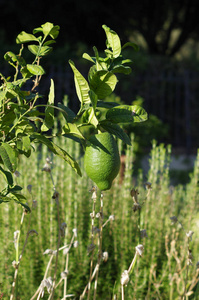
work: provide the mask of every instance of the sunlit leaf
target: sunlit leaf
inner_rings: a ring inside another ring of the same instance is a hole
[[[26,156],[30,156],[31,152],[31,144],[29,136],[27,135],[28,136],[23,136],[22,139],[22,152],[23,150],[26,154]]]
[[[27,65],[26,67],[29,72],[34,75],[38,75],[37,76],[45,74],[45,72],[43,68],[39,65],[27,64]]]
[[[42,45],[46,46],[50,45],[54,43],[56,43],[56,41],[54,40],[50,40],[48,41],[47,41]]]
[[[36,45],[28,45],[28,47],[29,51],[35,55],[36,56],[44,56],[50,53],[53,49],[52,47],[44,46],[40,47]]]
[[[116,32],[112,30],[108,27],[105,25],[102,26],[102,27],[105,31],[107,38],[107,48],[111,48],[113,52],[113,57],[115,58],[119,56],[121,52],[121,44],[120,39]]]
[[[79,99],[81,103],[86,104],[90,103],[91,101],[89,95],[89,91],[90,89],[88,83],[81,73],[79,72],[72,61],[70,59],[69,63],[73,71],[74,75],[75,85],[77,94]]]
[[[57,35],[58,37],[60,27],[57,25],[54,26],[52,23],[48,22],[44,23],[46,24],[41,25],[41,26],[43,30],[44,35],[50,35],[53,39],[57,38]]]
[[[37,41],[37,42],[39,41],[38,38],[37,39],[34,35],[24,32],[26,31],[22,31],[17,37],[16,39],[16,43],[18,44],[25,43],[33,41]]]
[[[50,91],[49,93],[47,105],[45,111],[45,117],[44,122],[41,128],[42,131],[46,131],[53,127],[54,123],[54,106],[53,108],[55,94],[54,87],[54,82],[51,78],[51,82]]]
[[[82,57],[87,60],[93,62],[91,63],[95,63],[95,61],[89,54],[85,53],[84,53]]]
[[[65,134],[66,132],[66,134],[75,136],[82,140],[84,140],[84,137],[79,130],[76,124],[71,123],[67,123],[62,129]]]
[[[117,77],[111,72],[110,72],[102,70],[94,73],[92,77],[88,78],[90,79],[90,86],[91,88],[95,93],[98,97],[99,99],[103,99],[111,94],[114,90],[117,83]]]
[[[83,114],[82,119],[83,123],[90,124],[92,125],[96,128],[98,124],[99,123],[97,118],[95,114],[94,108],[92,107],[90,107],[90,108],[86,110]]]

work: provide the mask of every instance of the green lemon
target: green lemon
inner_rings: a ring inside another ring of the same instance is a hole
[[[85,151],[84,162],[85,170],[90,179],[95,183],[100,190],[107,190],[111,188],[112,182],[117,175],[119,171],[120,167],[120,158],[117,144],[113,136],[107,132],[94,135],[89,139],[89,143],[87,146]]]

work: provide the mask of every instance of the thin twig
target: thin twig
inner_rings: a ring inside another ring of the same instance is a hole
[[[124,300],[124,287],[125,286],[121,285],[121,294],[122,298],[120,299]]]
[[[59,193],[55,191],[53,196],[57,205],[58,222],[58,239],[56,255],[56,259],[54,272],[53,283],[51,294],[49,296],[48,300],[52,300],[54,298],[55,286],[56,277],[58,264],[59,249],[61,238],[61,230],[60,232],[61,224],[60,220],[59,205]]]
[[[74,233],[71,240],[70,245],[69,245],[66,258],[65,271],[68,271],[69,257],[69,251],[72,246],[73,242],[74,242],[75,234],[76,233]],[[65,279],[64,277],[64,295],[63,300],[66,296],[67,292],[67,275]]]
[[[102,258],[102,241],[103,225],[103,195],[101,192],[100,203],[100,207],[99,224],[99,239],[98,244],[99,242],[98,257],[98,263],[97,263],[100,267],[100,263]],[[94,300],[96,299],[97,291],[97,287],[99,271],[99,267],[98,267],[95,280],[94,293],[94,298],[93,298]]]
[[[92,282],[92,280],[93,280],[95,276],[97,271],[98,271],[99,267],[99,265],[98,263],[95,267],[95,268],[90,279],[90,282]],[[81,300],[83,299],[88,288],[89,282],[84,289],[83,293],[81,294],[80,299]]]
[[[91,217],[92,222],[91,225],[91,245],[94,245],[94,228],[95,212],[96,201],[97,199],[96,189],[94,186],[92,195],[93,205],[93,209]],[[90,296],[90,291],[92,278],[93,262],[94,252],[94,248],[93,248],[91,257],[90,268],[90,274],[89,281],[87,287],[88,287],[88,291],[87,300],[89,300]]]

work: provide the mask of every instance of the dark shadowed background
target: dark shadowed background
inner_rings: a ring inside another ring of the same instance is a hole
[[[70,108],[77,110],[78,103],[73,84],[73,75],[68,64],[68,59],[74,59],[83,74],[86,74],[89,66],[81,57],[85,51],[92,54],[92,47],[96,46],[100,52],[105,49],[105,34],[101,26],[105,24],[115,31],[120,36],[122,43],[132,41],[138,44],[141,49],[138,53],[132,50],[126,54],[131,57],[134,63],[131,76],[121,76],[116,93],[122,102],[130,104],[135,100],[142,101],[145,108],[150,115],[155,116],[159,119],[150,120],[149,126],[153,135],[158,138],[160,142],[172,143],[175,147],[186,149],[187,152],[194,151],[199,145],[198,129],[199,125],[199,84],[199,59],[198,54],[199,24],[198,20],[199,10],[199,2],[195,0],[185,0],[179,1],[169,0],[155,1],[157,0],[122,1],[118,2],[111,0],[92,1],[88,0],[80,1],[75,0],[55,1],[51,2],[46,0],[24,1],[0,0],[0,9],[1,13],[0,24],[0,55],[1,71],[7,72],[3,60],[4,53],[9,50],[18,50],[15,44],[16,35],[23,30],[31,33],[34,28],[48,21],[60,26],[60,34],[54,47],[54,51],[44,62],[48,71],[43,81],[42,93],[47,93],[49,86],[49,78],[51,77],[55,80],[57,96],[56,100],[61,102],[64,95],[68,95]],[[142,126],[138,130],[142,131]]]

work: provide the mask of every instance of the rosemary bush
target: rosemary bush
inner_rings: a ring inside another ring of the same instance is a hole
[[[199,176],[198,171],[199,157],[197,158],[194,171],[190,177],[190,182],[184,187],[180,185],[174,187],[170,186],[169,175],[170,147],[165,147],[154,142],[151,151],[149,171],[145,179],[141,169],[138,178],[133,178],[133,157],[132,148],[128,147],[126,152],[125,171],[121,182],[120,176],[115,180],[113,188],[104,194],[104,223],[109,220],[103,230],[103,237],[102,252],[108,252],[108,260],[100,265],[97,297],[111,300],[117,294],[120,300],[121,295],[120,286],[120,278],[123,271],[128,268],[134,255],[136,246],[142,242],[144,248],[144,252],[135,266],[128,285],[125,289],[125,296],[129,299],[175,299],[188,293],[192,299],[197,299],[198,281],[197,257],[199,248],[197,231],[198,183]],[[37,206],[32,209],[30,230],[39,233],[30,236],[24,252],[18,277],[18,299],[31,299],[38,288],[43,278],[49,259],[49,255],[43,255],[46,249],[56,250],[58,238],[57,211],[55,202],[52,198],[53,192],[53,186],[50,174],[43,171],[47,156],[52,161],[51,170],[54,185],[59,193],[60,201],[60,219],[67,224],[64,237],[62,237],[60,246],[69,245],[73,234],[73,229],[77,229],[77,235],[78,247],[72,247],[69,253],[67,287],[67,294],[72,295],[70,299],[78,299],[88,282],[89,276],[91,253],[88,255],[88,247],[91,243],[91,220],[92,204],[91,193],[92,183],[84,173],[82,178],[77,176],[70,167],[63,164],[61,159],[52,155],[45,147],[33,153],[31,160],[21,159],[19,167],[20,176],[15,179],[26,191],[29,207],[33,199]],[[23,210],[21,206],[12,205],[4,203],[0,208],[0,216],[1,224],[6,224],[0,234],[1,260],[0,288],[5,298],[9,298],[13,277],[13,268],[12,263],[15,259],[13,237],[14,232],[20,228],[21,216]],[[81,148],[71,140],[67,139],[56,141],[62,148],[66,148],[76,158],[83,170]],[[21,232],[19,248],[22,249],[26,236],[30,215],[24,215],[24,221]],[[57,282],[65,267],[66,257],[60,250],[58,265]],[[55,291],[56,299],[63,299],[63,281]],[[132,191],[138,191],[137,201],[140,205],[140,209],[136,210]],[[94,241],[97,240],[97,227],[94,236]],[[46,289],[44,299],[48,299],[48,294]],[[100,208],[96,201],[96,213]],[[97,248],[93,258],[95,263]],[[98,220],[95,220],[95,226],[98,227]],[[55,263],[55,256],[52,262],[52,268]],[[193,236],[188,233],[195,230]],[[91,294],[93,291],[93,285],[91,285]],[[49,277],[53,271],[49,270]],[[30,184],[32,188],[30,194]]]

